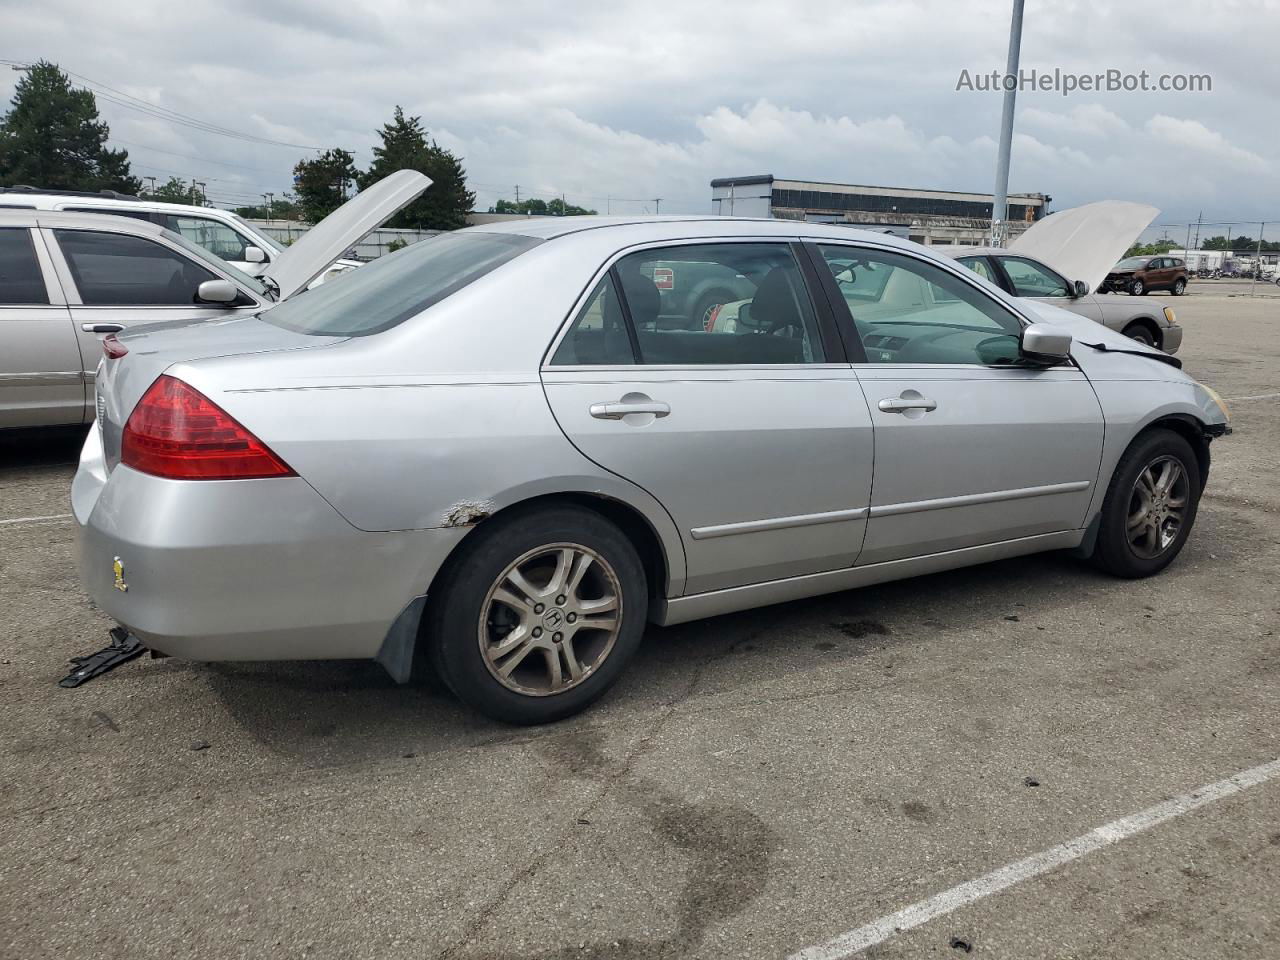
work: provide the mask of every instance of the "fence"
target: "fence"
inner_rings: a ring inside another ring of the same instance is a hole
[[[355,260],[372,260],[389,252],[388,247],[396,240],[408,245],[437,234],[442,231],[428,230],[378,228],[353,247]],[[251,224],[272,239],[285,246],[291,244],[310,228],[310,224],[295,221],[277,220],[250,220]]]

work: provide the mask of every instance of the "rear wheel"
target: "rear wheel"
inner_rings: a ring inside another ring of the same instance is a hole
[[[647,590],[643,566],[633,546],[615,526],[591,510],[567,505],[495,519],[475,532],[432,595],[427,638],[433,663],[444,681],[461,700],[492,718],[519,725],[551,722],[579,712],[602,695],[614,683],[640,641],[646,618]]]
[[[1133,323],[1124,329],[1123,334],[1131,339],[1149,346],[1156,346],[1156,339],[1149,327],[1142,323]]]
[[[1140,296],[1144,294],[1146,289],[1144,282],[1140,278],[1136,278],[1129,283],[1128,292],[1134,296]]]
[[[1173,295],[1180,296],[1184,293],[1188,282],[1183,278],[1179,278],[1174,284],[1171,291]]]
[[[1156,429],[1138,438],[1122,457],[1111,480],[1103,505],[1098,536],[1092,560],[1100,568],[1116,576],[1134,578],[1153,575],[1171,563],[1181,550],[1194,524],[1201,492],[1199,466],[1196,456],[1186,439],[1169,430]]]

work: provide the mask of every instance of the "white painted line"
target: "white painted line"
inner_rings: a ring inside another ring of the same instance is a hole
[[[13,526],[61,521],[72,519],[72,514],[62,514],[60,515],[39,516],[31,517],[22,517],[10,519],[0,520],[0,526]]]
[[[1268,394],[1225,398],[1227,402],[1235,402],[1257,400],[1280,398],[1280,393],[1272,393]]]
[[[1199,808],[1280,776],[1279,758],[1096,828],[1085,834],[964,883],[851,931],[840,935],[826,943],[807,948],[791,955],[787,960],[843,960],[894,936],[1024,881],[1053,870],[1081,857]]]

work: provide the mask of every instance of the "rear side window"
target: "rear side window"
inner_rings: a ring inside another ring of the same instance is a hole
[[[346,271],[341,277],[294,296],[262,315],[266,321],[303,334],[330,336],[362,336],[375,334],[396,326],[538,245],[542,241],[517,235],[461,232],[444,234],[414,244],[357,269]]]
[[[91,306],[152,306],[193,305],[199,283],[217,278],[215,274],[175,251],[152,241],[129,235],[93,231],[55,230],[55,235],[66,259],[83,304]]]
[[[48,304],[49,300],[42,273],[35,252],[29,231],[24,228],[0,228],[0,305],[29,305]]]
[[[224,260],[233,261],[245,261],[245,247],[249,244],[238,232],[223,223],[203,217],[165,214],[163,218],[165,226],[169,229]]]

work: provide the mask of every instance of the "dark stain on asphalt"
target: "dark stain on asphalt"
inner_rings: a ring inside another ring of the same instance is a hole
[[[520,960],[561,960],[600,957],[635,960],[684,957],[694,952],[712,926],[741,913],[763,890],[768,879],[770,858],[779,846],[779,838],[751,810],[729,803],[684,800],[654,781],[635,773],[634,765],[644,751],[644,744],[620,760],[605,753],[598,733],[587,730],[545,739],[538,746],[556,769],[569,776],[605,786],[596,803],[607,796],[634,809],[653,835],[683,853],[689,860],[684,882],[672,902],[678,922],[670,936],[658,940],[610,939],[598,943],[570,944],[538,953],[519,953]],[[507,960],[515,954],[473,954],[462,951],[462,956]],[[528,888],[533,872],[519,878],[520,886]]]
[[[104,727],[114,732],[120,732],[119,726],[109,715],[102,711],[95,711],[90,715],[96,725]]]
[[[904,816],[913,821],[921,823],[931,823],[935,818],[934,812],[930,806],[920,801],[907,801],[902,803],[900,809]]]
[[[834,622],[831,627],[838,630],[848,637],[855,639],[861,639],[871,635],[887,635],[891,632],[887,627],[877,621],[869,620]]]
[[[837,644],[827,641],[819,642],[813,645],[816,650],[824,652],[830,651],[836,648]]]

